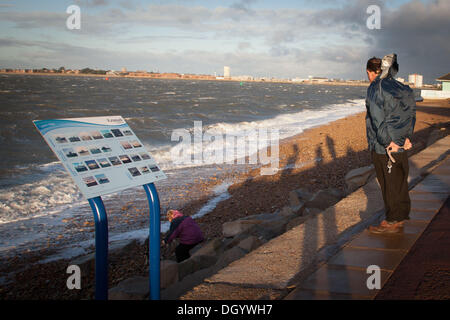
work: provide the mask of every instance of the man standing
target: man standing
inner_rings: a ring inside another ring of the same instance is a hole
[[[367,91],[366,106],[367,110],[366,117],[366,127],[368,143],[377,177],[383,196],[386,218],[377,226],[368,227],[371,233],[396,233],[402,231],[403,222],[409,218],[411,204],[408,192],[408,182],[409,164],[406,150],[412,147],[410,140],[413,133],[416,117],[416,108],[414,95],[410,87],[395,80],[394,77],[398,71],[397,54],[391,54],[380,59],[375,57],[368,60],[366,69],[370,84]]]

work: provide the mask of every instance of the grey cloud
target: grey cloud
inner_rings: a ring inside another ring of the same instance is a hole
[[[102,65],[104,61],[113,62],[113,60],[109,60],[109,57],[117,57],[117,55],[105,49],[91,48],[66,43],[43,41],[24,41],[7,38],[2,38],[0,41],[0,46],[5,49],[14,48],[18,48],[21,50],[21,54],[14,59],[20,62],[20,65],[31,68],[47,66],[48,67],[57,67],[63,64],[70,68],[75,67],[98,66]],[[35,50],[25,50],[31,47],[37,48]],[[71,66],[66,65],[70,61]]]
[[[79,5],[81,7],[97,7],[104,6],[108,5],[108,1],[104,0],[75,0],[75,4]]]
[[[120,42],[125,43],[145,43],[149,41],[154,41],[171,39],[176,40],[205,40],[208,38],[204,36],[198,36],[176,35],[156,35],[154,36],[150,36],[132,37],[128,37],[120,40]]]
[[[283,46],[284,45],[280,45],[278,46],[274,46],[270,48],[269,53],[271,56],[275,57],[294,56],[298,57],[300,56],[299,52],[300,53],[299,49],[291,47]]]
[[[334,8],[319,10],[310,16],[310,23],[318,26],[331,27],[343,26],[348,27],[352,27],[356,29],[366,27],[366,22],[369,15],[367,12],[367,8],[372,5],[378,5],[383,12],[385,5],[385,1],[381,0],[355,0],[353,1],[347,1],[345,5],[339,8]]]
[[[31,29],[35,28],[50,27],[58,27],[65,26],[65,22],[68,16],[65,12],[60,13],[50,12],[42,12],[38,11],[32,12],[15,12],[0,12],[0,20],[5,21],[10,21],[15,23],[17,28]]]
[[[286,27],[288,28],[278,29],[274,30],[268,37],[268,42],[273,44],[288,43],[294,42],[296,40],[298,33],[297,31],[290,27]]]
[[[88,52],[91,54],[94,52],[100,52],[101,50],[83,47],[70,44],[56,42],[42,41],[36,41],[17,40],[9,38],[0,39],[0,45],[3,47],[36,47],[47,50],[53,52],[64,53],[62,54],[79,55],[84,54]]]
[[[255,12],[254,10],[250,8],[251,4],[255,3],[258,1],[256,0],[241,0],[239,1],[234,3],[229,7],[243,12],[244,12],[247,14],[254,14]]]
[[[129,10],[134,10],[138,7],[137,6],[133,1],[128,0],[126,1],[120,1],[119,4],[121,7]]]
[[[68,31],[66,25],[66,21],[69,16],[66,12],[36,12],[0,12],[0,20],[5,21],[9,21],[15,23],[15,27],[21,29],[35,29],[50,28],[59,31]],[[112,35],[117,35],[119,29],[121,33],[122,33],[128,30],[128,26],[119,24],[121,13],[112,9],[100,19],[87,13],[88,12],[81,11],[81,29],[72,32],[81,35],[95,36]]]
[[[2,38],[4,39],[0,39],[0,47],[4,48],[9,47],[26,47],[31,45],[32,44],[28,41],[24,41],[10,38]]]
[[[400,69],[399,74],[405,76],[410,73],[420,73],[424,75],[424,81],[428,82],[432,82],[439,76],[450,72],[450,44],[449,40],[450,20],[450,1],[435,1],[424,3],[415,1],[402,5],[398,10],[382,12],[382,29],[372,33],[368,29],[367,34],[372,37],[374,42],[373,51],[380,56],[393,52],[398,54]]]
[[[328,32],[339,34],[342,39],[342,44],[346,45],[346,39],[366,47],[366,59],[374,55],[381,56],[393,52],[398,53],[400,66],[400,74],[406,76],[410,73],[420,73],[424,75],[426,81],[431,82],[440,75],[447,73],[450,69],[450,42],[448,38],[450,27],[450,2],[445,0],[427,1],[423,2],[413,1],[406,3],[395,9],[387,8],[385,1],[359,0],[357,1],[349,1],[341,8],[326,9],[317,11],[306,18],[311,27],[324,34]],[[366,22],[369,15],[366,11],[369,5],[378,5],[381,10],[381,30],[369,30],[366,26]],[[327,50],[332,51],[340,50],[340,44],[334,44]],[[359,59],[357,55],[353,56],[347,52],[346,56],[352,57],[356,63]],[[320,59],[327,59],[327,54],[320,55]],[[275,39],[283,43],[283,38],[279,36]],[[329,57],[340,56],[331,53]]]

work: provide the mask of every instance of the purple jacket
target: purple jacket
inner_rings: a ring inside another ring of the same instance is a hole
[[[165,238],[165,242],[169,243],[178,237],[181,244],[196,244],[204,240],[203,234],[200,228],[196,222],[192,218],[188,216],[185,216],[174,219],[171,223],[169,232]]]

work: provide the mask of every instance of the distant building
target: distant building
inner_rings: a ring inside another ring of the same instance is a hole
[[[408,82],[414,86],[415,87],[422,87],[423,83],[423,76],[418,74],[410,74],[408,78]]]
[[[442,91],[450,92],[450,73],[447,74],[435,80],[442,82]]]
[[[121,72],[126,73],[127,72],[127,68],[123,67],[121,70]]]
[[[293,78],[292,81],[293,82],[304,82],[308,80],[308,79],[301,78],[295,77],[297,78]]]
[[[230,67],[226,66],[224,66],[224,77],[225,79],[230,78]]]
[[[253,79],[253,77],[249,75],[239,75],[241,76],[237,76],[229,77],[233,80],[244,81],[252,81]]]
[[[322,77],[310,77],[310,81],[313,82],[328,82],[329,80],[328,78]]]
[[[446,99],[450,98],[450,73],[447,74],[442,76],[436,79],[437,81],[442,82],[442,90],[421,90],[421,95],[423,98],[434,99]]]

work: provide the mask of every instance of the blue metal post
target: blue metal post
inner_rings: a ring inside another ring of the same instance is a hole
[[[95,254],[95,300],[108,300],[108,228],[106,211],[101,196],[89,199],[88,199],[94,215],[95,225],[95,245],[96,249]]]
[[[153,183],[143,185],[148,197],[150,213],[149,242],[149,272],[150,300],[160,300],[160,232],[161,228],[160,223],[160,204],[158,194],[156,188]]]

